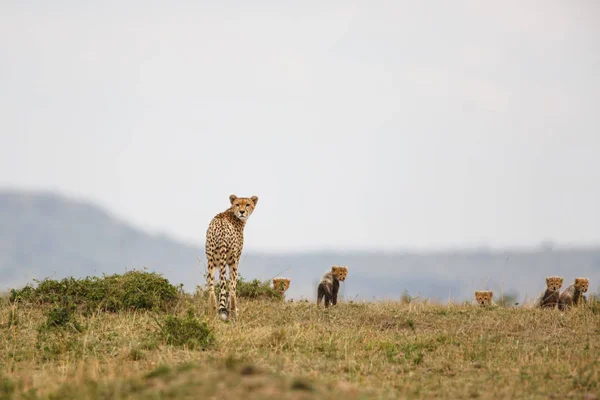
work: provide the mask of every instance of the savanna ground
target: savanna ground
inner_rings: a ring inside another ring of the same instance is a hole
[[[101,399],[150,398],[290,399],[429,398],[574,398],[597,399],[600,391],[600,307],[597,303],[564,312],[513,307],[480,308],[466,305],[437,305],[414,301],[382,302],[343,302],[328,310],[319,309],[313,302],[284,302],[260,282],[242,283],[238,321],[225,323],[206,316],[206,293],[185,294],[154,273],[134,272],[123,275],[85,280],[43,281],[37,287],[6,294],[0,301],[0,399]]]

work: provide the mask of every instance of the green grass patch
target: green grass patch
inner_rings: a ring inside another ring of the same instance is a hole
[[[215,346],[216,339],[213,330],[206,321],[195,316],[193,310],[189,310],[185,317],[181,317],[174,315],[168,315],[160,326],[159,335],[166,344],[176,346],[184,346],[191,350],[198,349],[206,350]]]

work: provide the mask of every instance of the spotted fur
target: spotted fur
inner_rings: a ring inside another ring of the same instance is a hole
[[[335,305],[337,304],[337,300],[340,282],[345,281],[348,273],[348,268],[345,266],[332,266],[331,271],[325,274],[322,278],[318,288],[317,306],[318,304],[319,306],[324,298],[325,307],[328,308],[330,304]]]
[[[493,292],[491,291],[476,291],[475,294],[475,298],[477,305],[482,306],[480,307],[494,306],[496,305],[493,300]]]
[[[279,277],[281,278],[273,278],[272,282],[273,284],[273,289],[277,291],[283,295],[289,289],[291,280],[288,278],[283,278]]]
[[[564,310],[570,307],[574,306],[578,306],[582,304],[586,301],[584,293],[586,293],[588,289],[589,285],[589,278],[575,278],[574,283],[564,290],[560,296],[558,304],[560,310]]]
[[[254,196],[250,198],[240,198],[232,194],[229,198],[231,205],[227,210],[216,215],[210,222],[206,236],[206,254],[208,261],[208,273],[207,277],[209,292],[209,306],[212,313],[216,308],[216,300],[214,290],[214,271],[219,268],[219,280],[220,292],[218,310],[220,318],[227,321],[229,314],[227,309],[226,266],[229,266],[229,305],[231,314],[237,316],[236,293],[236,288],[239,262],[243,247],[244,237],[244,228],[247,220],[254,210],[258,201],[258,197]]]
[[[563,284],[564,278],[557,276],[550,276],[546,278],[546,285],[547,287],[545,291],[539,298],[536,303],[536,307],[545,308],[556,308],[558,305],[560,290]]]

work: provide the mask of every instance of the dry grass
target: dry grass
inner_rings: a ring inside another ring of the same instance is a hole
[[[224,323],[210,318],[207,323],[214,333],[215,345],[205,350],[167,345],[157,334],[166,314],[148,311],[111,313],[75,314],[76,323],[51,329],[47,327],[49,306],[10,304],[5,298],[0,304],[0,398],[28,399],[65,398],[209,398],[218,394],[218,398],[343,398],[347,400],[357,398],[548,398],[552,396],[595,399],[600,390],[600,308],[598,304],[566,312],[501,307],[486,309],[462,305],[435,305],[419,303],[342,303],[327,311],[305,302],[285,303],[280,301],[240,300],[240,315],[236,323]],[[184,296],[172,312],[184,317],[190,307],[205,315],[205,296]]]

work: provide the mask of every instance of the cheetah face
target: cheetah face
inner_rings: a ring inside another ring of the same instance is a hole
[[[574,284],[577,289],[584,293],[587,292],[589,285],[589,279],[587,278],[576,278]]]
[[[348,273],[348,268],[345,266],[332,266],[331,270],[333,275],[340,281],[345,281],[346,278]]]
[[[239,198],[235,195],[231,194],[229,199],[235,216],[239,219],[243,221],[247,220],[254,210],[258,201],[258,196],[253,196],[250,198]]]
[[[274,278],[273,281],[273,289],[281,293],[282,294],[286,292],[289,289],[291,280],[288,278]]]
[[[562,287],[563,281],[563,277],[555,276],[550,276],[546,278],[547,289],[553,291],[558,291]]]
[[[493,292],[491,291],[476,291],[475,294],[476,300],[478,304],[482,306],[491,305],[492,303]]]

